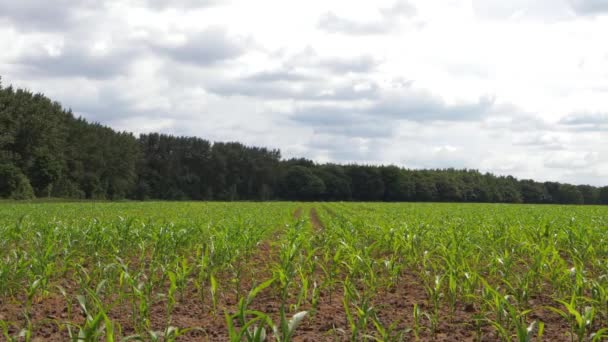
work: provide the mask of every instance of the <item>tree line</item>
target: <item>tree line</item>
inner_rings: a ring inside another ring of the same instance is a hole
[[[608,204],[608,187],[600,187],[520,180],[510,176],[500,176],[468,169],[411,170],[394,166],[321,164],[305,159],[282,159],[279,150],[247,146],[237,142],[213,142],[195,137],[183,137],[154,133],[136,136],[128,132],[119,132],[97,123],[90,123],[41,94],[35,94],[27,90],[4,87],[0,84],[0,197],[16,199],[53,198],[117,200],[121,199],[196,200],[220,200],[225,201],[248,200],[374,201],[484,202],[523,203]]]

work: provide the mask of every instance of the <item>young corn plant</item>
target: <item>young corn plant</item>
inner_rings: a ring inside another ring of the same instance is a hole
[[[3,336],[6,342],[19,342],[24,341],[28,342],[32,340],[32,323],[28,320],[27,326],[16,333],[12,335],[10,332],[12,324],[3,320],[0,320],[0,328],[2,332],[2,336]]]
[[[608,328],[603,328],[592,334],[591,335],[592,342],[598,342],[605,341],[607,338],[608,340]]]
[[[413,306],[413,326],[412,331],[414,335],[415,341],[419,341],[421,328],[421,320],[422,312],[420,308],[416,302]]]
[[[375,316],[375,313],[370,300],[364,291],[362,294],[348,278],[344,283],[344,292],[343,305],[350,328],[351,332],[351,340],[357,340],[364,336],[368,336],[368,327],[369,323],[372,323]]]
[[[121,289],[125,284],[129,291],[129,298],[131,303],[133,324],[138,330],[145,331],[150,331],[150,314],[152,298],[152,282],[148,281],[146,275],[132,276],[127,270],[120,273],[119,282]],[[142,278],[141,282],[138,278]]]
[[[208,290],[211,297],[212,312],[215,314],[217,312],[218,296],[218,283],[215,277],[214,262],[214,257],[217,255],[213,240],[208,245],[200,249],[201,250],[199,258],[199,262],[197,266],[198,270],[198,274],[194,283],[196,287],[202,303],[205,303],[206,294]],[[222,257],[217,258],[222,260]]]
[[[287,320],[285,316],[281,314],[281,321],[279,326],[273,324],[273,331],[275,338],[278,342],[287,342],[291,341],[296,329],[307,316],[309,312],[305,311],[301,311],[293,315],[291,319]]]
[[[542,340],[542,336],[544,332],[544,323],[535,321],[528,324],[526,320],[527,315],[533,310],[525,310],[521,311],[509,301],[514,298],[509,295],[503,295],[497,290],[493,288],[484,280],[484,291],[486,294],[485,299],[490,307],[492,307],[495,313],[495,320],[488,319],[489,323],[494,327],[498,335],[504,340],[512,340],[512,331],[514,331],[518,342],[531,342],[536,334],[538,340]]]
[[[89,300],[83,295],[78,295],[77,298],[81,311],[85,317],[85,321],[81,326],[71,322],[67,322],[66,324],[70,340],[75,342],[82,341],[97,341],[102,339],[102,338],[109,342],[113,342],[115,337],[115,324],[106,314],[107,310],[103,305],[101,301],[95,293],[91,291],[88,291]],[[74,328],[78,329],[78,332],[73,331]]]
[[[46,288],[47,279],[43,278],[37,277],[30,285],[26,287],[26,302],[25,313],[27,317],[30,317],[32,313],[32,305],[35,297],[40,291],[44,294],[47,293]]]
[[[182,329],[174,326],[168,326],[165,330],[159,331],[148,331],[147,334],[141,335],[137,334],[128,336],[120,340],[121,342],[134,341],[169,342],[175,342],[181,337],[192,331],[198,330],[201,331],[201,328],[186,328]]]
[[[605,285],[595,280],[590,283],[591,289],[591,298],[597,307],[598,315],[603,325],[608,326],[608,287]]]
[[[581,310],[577,309],[577,303],[579,299],[586,301],[586,298],[580,298],[574,295],[571,298],[570,302],[560,300],[556,300],[566,309],[564,310],[553,307],[547,307],[547,309],[551,310],[570,322],[572,333],[572,339],[574,342],[574,336],[577,336],[579,342],[585,341],[585,340],[591,333],[591,328],[592,328],[595,316],[595,308],[591,306],[584,306]]]
[[[238,306],[238,311],[232,315],[225,311],[225,318],[228,329],[230,340],[236,342],[244,339],[247,341],[252,342],[263,341],[262,337],[266,338],[266,327],[272,327],[272,321],[269,316],[261,312],[249,309],[250,304],[259,293],[273,284],[276,279],[272,278],[260,284],[252,289],[246,297],[239,299]],[[239,323],[240,329],[237,329],[234,324],[235,319]]]
[[[444,277],[439,275],[435,275],[433,283],[424,286],[427,293],[428,298],[432,305],[432,317],[430,317],[431,327],[432,333],[435,334],[437,325],[439,320],[439,314],[441,299],[443,296],[442,288]]]
[[[178,288],[177,281],[175,273],[169,271],[167,275],[168,275],[169,281],[169,288],[167,292],[167,324],[171,324],[172,318],[172,313],[176,303],[175,294]]]
[[[296,329],[308,314],[308,312],[304,311],[296,313],[291,319],[287,320],[282,313],[281,320],[278,325],[274,324],[270,316],[262,312],[249,309],[249,307],[257,295],[262,291],[270,286],[276,280],[272,278],[252,289],[246,298],[241,298],[238,304],[238,311],[232,315],[226,312],[225,317],[230,337],[230,341],[239,342],[244,340],[250,342],[261,342],[266,341],[267,336],[267,331],[272,331],[276,341],[281,342],[290,342]],[[234,324],[235,319],[239,323],[240,329],[236,328]]]
[[[342,257],[341,253],[341,249],[337,249],[333,251],[327,249],[323,251],[322,262],[320,266],[323,271],[323,281],[321,286],[328,291],[329,302],[333,304],[333,294],[336,286],[338,282],[339,272],[338,266]]]

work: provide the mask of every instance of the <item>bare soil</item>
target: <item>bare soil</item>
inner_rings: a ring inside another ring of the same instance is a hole
[[[166,326],[189,327],[199,327],[181,336],[180,341],[229,341],[224,314],[236,312],[239,297],[236,292],[236,285],[228,273],[219,278],[220,286],[217,310],[213,312],[213,306],[207,289],[203,300],[193,285],[188,286],[172,313],[171,322],[167,321],[167,301],[161,298],[155,300],[151,308],[151,330],[162,331]],[[393,326],[391,340],[414,340],[415,325],[413,311],[415,303],[422,311],[430,314],[433,310],[421,281],[416,272],[403,274],[391,287],[380,287],[371,298],[372,307],[385,327]],[[321,287],[319,303],[315,311],[308,303],[297,310],[311,310],[311,314],[296,331],[294,341],[351,341],[350,330],[343,302],[344,290],[338,282],[333,288]],[[453,313],[444,305],[439,312],[439,322],[434,332],[430,328],[430,321],[423,314],[418,323],[418,334],[421,341],[500,341],[494,330],[487,322],[476,319],[476,313],[481,309],[471,304],[458,303]],[[34,330],[34,341],[69,341],[69,336],[64,323],[69,322],[80,324],[84,321],[84,316],[75,299],[79,291],[74,285],[63,281],[62,285],[74,299],[72,305],[72,320],[68,316],[68,304],[63,296],[53,295],[36,298],[32,308],[31,319]],[[272,276],[271,265],[275,262],[278,253],[273,241],[266,241],[259,246],[259,251],[247,261],[244,268],[247,272],[240,283],[241,296],[246,296],[248,290],[254,287],[256,279],[267,279]],[[545,323],[544,341],[570,341],[569,324],[557,315],[547,310],[535,310],[528,315],[529,320],[539,320]],[[10,335],[15,336],[27,323],[24,316],[24,298],[0,298],[0,320],[13,323],[8,330]],[[251,308],[269,314],[278,323],[280,304],[276,289],[271,286],[256,297]],[[109,317],[120,324],[124,336],[135,334],[131,305],[126,303],[117,306],[108,313]],[[310,211],[310,218],[313,229],[318,230],[325,229],[313,207]],[[556,304],[543,296],[531,299],[530,306],[537,307]],[[302,216],[302,207],[294,212],[295,219]],[[319,283],[323,283],[323,274],[314,274]],[[373,334],[373,326],[370,321],[368,334]]]
[[[312,208],[310,211],[310,218],[311,224],[314,230],[320,230],[324,229],[324,228],[323,224],[319,218],[316,208]]]
[[[234,313],[237,309],[237,295],[232,291],[226,291],[219,301],[217,311],[213,312],[210,300],[202,301],[198,292],[190,287],[174,309],[171,322],[167,322],[167,311],[166,300],[157,300],[151,308],[151,325],[153,330],[160,331],[170,325],[180,327],[200,327],[183,336],[179,341],[229,341],[228,332],[223,312]],[[374,309],[386,327],[393,325],[392,340],[398,340],[398,332],[414,328],[413,308],[416,303],[423,312],[431,312],[432,308],[417,276],[413,274],[403,275],[397,285],[390,289],[381,289],[372,301]],[[428,319],[423,316],[419,322],[419,338],[424,341],[501,341],[489,324],[476,321],[475,314],[478,308],[459,302],[453,315],[444,307],[440,312],[439,324],[435,332],[431,332]],[[316,311],[297,329],[294,341],[350,341],[350,330],[342,300],[344,293],[341,287],[336,287],[330,295],[329,290],[323,290]],[[33,308],[32,321],[34,325],[34,341],[68,341],[69,337],[66,327],[60,327],[57,323],[68,321],[68,310],[66,300],[58,295],[38,299]],[[546,325],[543,341],[570,341],[569,324],[554,313],[543,310],[531,313],[528,318],[542,320]],[[0,319],[17,323],[18,327],[9,327],[9,333],[15,336],[26,323],[23,314],[24,307],[19,303],[0,302]],[[272,316],[278,323],[280,302],[272,290],[268,289],[258,295],[251,308],[262,311]],[[135,334],[130,305],[125,305],[113,309],[109,314],[110,318],[121,325],[123,335]],[[79,324],[84,321],[83,313],[75,304],[72,308],[73,323]],[[415,339],[413,329],[400,336],[406,341]],[[255,284],[245,280],[241,286],[246,290]],[[534,299],[538,304],[552,302],[547,298]],[[305,305],[299,310],[311,310],[310,305]],[[369,333],[373,332],[373,326],[369,324]]]
[[[294,211],[293,216],[295,219],[299,219],[302,215],[303,212],[303,208],[300,207],[298,208]]]

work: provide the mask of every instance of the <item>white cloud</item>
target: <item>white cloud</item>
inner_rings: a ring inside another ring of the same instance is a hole
[[[399,0],[391,6],[379,9],[377,19],[368,20],[359,20],[342,17],[331,11],[322,15],[318,23],[318,27],[323,30],[332,33],[339,33],[351,35],[374,35],[387,33],[397,28],[402,18],[410,18],[416,14],[416,8],[404,0]]]
[[[415,168],[464,167],[534,179],[603,184],[608,167],[606,140],[608,104],[608,49],[604,41],[608,26],[608,7],[603,0],[380,0],[376,2],[354,2],[346,0],[288,2],[280,0],[180,1],[151,0],[65,1],[54,3],[26,0],[0,3],[0,71],[4,85],[12,84],[45,93],[87,118],[137,133],[151,130],[281,148],[285,156],[303,156],[325,161],[391,163]]]
[[[545,162],[548,167],[560,168],[564,169],[579,168],[588,168],[596,164],[599,160],[599,155],[597,152],[577,153],[571,152],[566,154],[565,153],[555,154],[549,155]]]

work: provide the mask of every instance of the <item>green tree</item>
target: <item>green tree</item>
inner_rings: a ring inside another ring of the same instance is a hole
[[[584,204],[584,199],[582,194],[577,187],[569,184],[561,184],[558,189],[557,195],[557,202],[564,204]]]
[[[0,197],[22,200],[31,199],[35,197],[34,192],[27,178],[16,166],[9,164],[0,164]]]
[[[327,164],[329,165],[323,165],[315,168],[315,173],[323,182],[325,186],[325,190],[322,196],[322,200],[335,201],[346,201],[351,199],[352,192],[350,186],[350,180],[344,171],[343,167],[339,165]]]
[[[108,127],[75,117],[71,111],[41,94],[35,94],[27,90],[4,87],[0,84],[0,197],[30,198],[34,195],[71,198],[112,199],[135,198],[139,199],[208,200],[268,200],[282,198],[297,200],[416,201],[457,201],[531,203],[597,203],[608,204],[608,188],[599,188],[586,185],[576,186],[554,182],[537,183],[531,180],[518,180],[510,176],[502,177],[467,169],[408,170],[394,166],[316,164],[305,158],[282,160],[280,151],[248,146],[236,142],[214,143],[195,137],[180,137],[158,133],[144,134],[137,138],[127,132],[118,132]]]
[[[289,168],[285,177],[285,181],[286,193],[289,199],[294,199],[313,200],[319,198],[325,190],[325,185],[322,179],[317,176],[308,168],[301,166],[293,166]]]
[[[599,190],[596,188],[592,186],[588,185],[579,185],[577,187],[581,194],[583,198],[583,203],[586,204],[598,204],[599,202]]]
[[[352,194],[353,199],[361,201],[378,201],[383,199],[385,191],[385,187],[380,170],[376,167],[371,166],[349,165],[347,168],[347,173],[350,177]]]
[[[603,186],[605,187],[600,188],[599,193],[599,202],[602,204],[608,204],[608,186]]]
[[[523,202],[528,203],[543,203],[546,199],[545,190],[543,184],[535,182],[532,180],[520,180],[520,186],[522,197]]]
[[[444,201],[455,202],[463,200],[463,196],[460,185],[457,179],[446,174],[446,175],[439,176],[436,182],[436,186],[439,200]]]
[[[421,176],[416,178],[415,185],[415,201],[421,201],[425,202],[438,200],[438,195],[436,186],[434,181],[430,177],[426,176]]]

